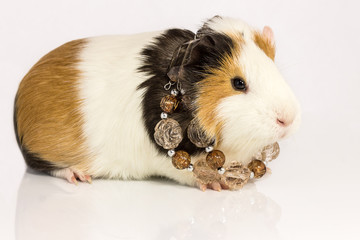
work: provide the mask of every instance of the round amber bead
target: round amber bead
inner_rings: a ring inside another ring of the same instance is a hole
[[[185,169],[189,167],[191,162],[191,158],[189,154],[185,151],[179,150],[180,151],[176,151],[175,155],[172,158],[172,164],[173,164],[175,168],[180,169]]]
[[[249,170],[253,172],[254,174],[254,178],[261,178],[266,172],[266,166],[262,161],[258,160],[252,160],[248,165]]]
[[[168,95],[166,96],[165,96],[161,99],[160,106],[163,111],[167,113],[173,113],[173,111],[177,108],[178,104],[178,103],[177,99],[174,96]]]
[[[214,150],[207,155],[206,160],[206,161],[208,165],[211,169],[216,170],[224,165],[225,161],[225,157],[224,153],[218,150]]]

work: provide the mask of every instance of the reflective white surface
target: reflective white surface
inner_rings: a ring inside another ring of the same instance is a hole
[[[206,6],[197,2],[184,0],[177,4],[171,1],[81,1],[66,0],[55,2],[38,0],[34,1],[9,1],[0,7],[0,99],[1,114],[0,123],[0,240],[65,239],[165,239],[169,240],[190,239],[346,239],[360,239],[360,95],[360,16],[358,12],[360,5],[359,1],[249,1],[233,1],[225,4],[221,1],[208,1]],[[236,192],[201,191],[160,179],[144,181],[115,181],[95,180],[92,185],[87,184],[71,185],[63,180],[27,171],[15,141],[12,124],[12,105],[18,83],[35,61],[51,49],[69,40],[92,35],[149,31],[175,26],[196,29],[200,21],[215,14],[238,16],[259,27],[267,24],[273,27],[277,43],[277,64],[302,104],[303,120],[300,130],[293,138],[280,142],[281,152],[279,158],[270,164],[273,174]]]
[[[19,189],[17,205],[15,226],[17,239],[47,239],[56,232],[55,239],[189,239],[231,239],[235,236],[268,237],[277,239],[279,235],[277,227],[281,214],[281,209],[278,204],[265,195],[257,191],[255,185],[248,185],[242,192],[225,192],[221,193],[210,191],[204,193],[198,190],[176,185],[176,184],[158,179],[150,181],[133,181],[129,182],[119,181],[95,181],[93,185],[85,184],[78,186],[66,184],[58,179],[26,173]]]

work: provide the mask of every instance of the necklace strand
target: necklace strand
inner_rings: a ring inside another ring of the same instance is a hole
[[[208,138],[200,126],[196,119],[193,119],[188,126],[188,136],[190,140],[196,147],[203,148],[207,154],[205,160],[208,170],[216,170],[219,175],[225,175],[225,182],[226,180],[226,173],[228,169],[229,175],[234,176],[231,172],[235,169],[242,169],[240,173],[245,176],[240,176],[241,180],[242,180],[240,186],[235,186],[232,188],[241,188],[248,180],[253,178],[258,179],[265,175],[267,170],[266,166],[269,161],[271,161],[277,157],[279,153],[279,147],[278,143],[267,146],[257,153],[254,156],[251,162],[245,168],[241,164],[237,164],[233,161],[227,169],[224,168],[225,160],[225,156],[223,152],[219,150],[214,150],[215,143],[215,139]],[[170,91],[170,94],[165,96],[161,99],[160,106],[163,111],[160,116],[161,120],[157,124],[155,128],[154,138],[157,144],[168,150],[167,155],[171,157],[173,166],[180,170],[186,169],[189,171],[193,172],[195,167],[191,162],[191,158],[190,154],[183,150],[175,150],[179,145],[183,139],[183,132],[179,123],[170,117],[178,108],[181,98],[185,93],[184,89],[181,89],[181,85],[175,81],[169,81],[164,87],[165,90]],[[195,171],[195,174],[199,181],[204,181],[204,177],[201,177],[199,171]],[[176,88],[171,89],[172,86],[176,86]],[[204,164],[202,166],[204,169]]]

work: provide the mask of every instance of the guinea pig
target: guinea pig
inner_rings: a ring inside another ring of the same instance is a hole
[[[151,176],[160,176],[172,179],[181,184],[195,186],[198,182],[191,172],[174,168],[167,150],[158,145],[154,136],[155,128],[163,113],[159,104],[173,87],[182,100],[170,117],[177,121],[184,133],[190,122],[196,120],[208,138],[214,140],[213,147],[222,151],[226,157],[225,165],[232,161],[248,164],[259,149],[293,134],[300,124],[300,108],[295,96],[283,78],[274,62],[275,48],[273,31],[267,26],[260,32],[242,21],[225,17],[215,16],[204,23],[196,33],[183,29],[176,29],[132,35],[101,36],[71,41],[55,49],[40,59],[25,76],[19,86],[15,101],[14,122],[17,140],[28,167],[77,184],[77,180],[90,183],[92,178],[117,179],[144,179]],[[187,152],[195,162],[206,157],[206,152],[192,143],[187,135],[183,134],[183,139],[176,148]],[[219,190],[221,183],[215,183],[208,187]]]

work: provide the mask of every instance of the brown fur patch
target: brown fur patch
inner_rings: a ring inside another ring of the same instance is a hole
[[[274,61],[275,57],[275,45],[271,44],[271,42],[267,39],[259,32],[254,32],[254,36],[253,39],[255,43],[268,57]]]
[[[78,55],[85,44],[85,40],[77,40],[65,44],[47,54],[37,62],[27,74],[21,82],[17,94],[16,109],[18,135],[21,142],[30,152],[58,167],[74,167],[79,170],[85,171],[87,166],[83,163],[89,162],[82,132],[83,121],[80,111],[81,99],[79,99],[77,86],[80,72],[77,70],[76,66],[79,61]]]
[[[209,69],[210,74],[204,79],[198,83],[199,93],[197,100],[198,111],[197,112],[197,117],[200,123],[204,128],[207,133],[211,136],[215,136],[217,140],[218,145],[221,141],[221,131],[223,124],[219,118],[218,120],[216,110],[218,105],[223,98],[238,94],[242,94],[242,92],[234,90],[232,86],[231,79],[237,76],[244,78],[244,75],[241,68],[235,61],[239,56],[241,49],[241,47],[244,41],[241,35],[232,35],[231,37],[235,45],[233,50],[231,56],[227,55],[223,56],[220,69]]]

